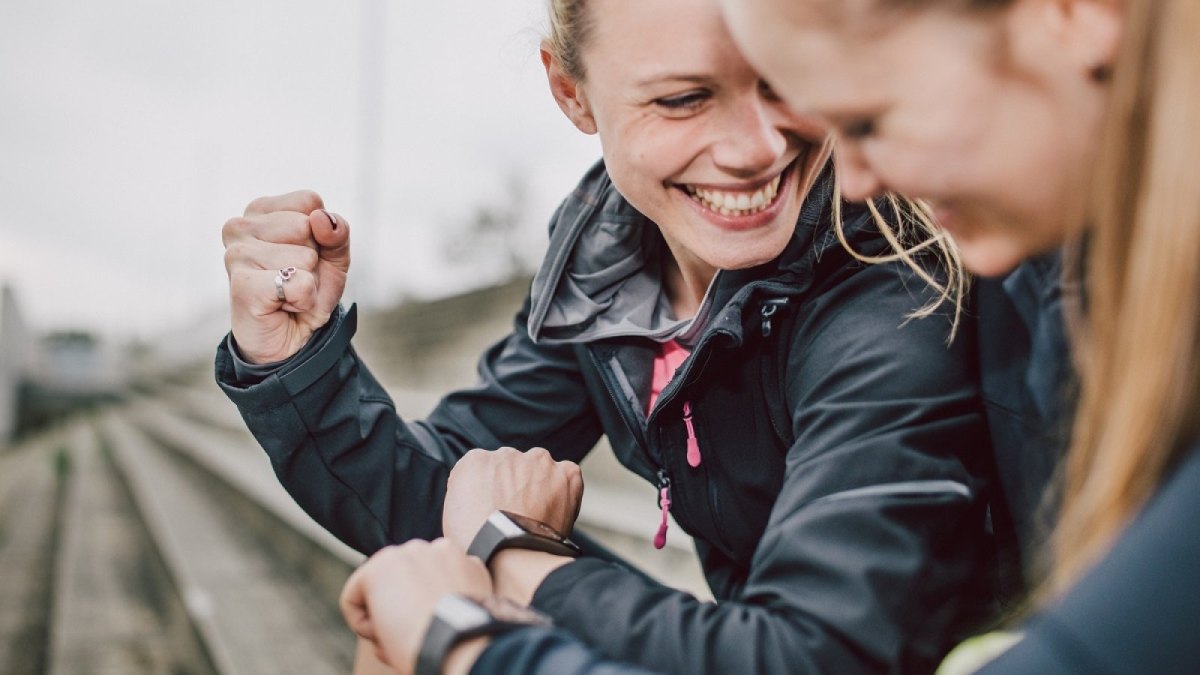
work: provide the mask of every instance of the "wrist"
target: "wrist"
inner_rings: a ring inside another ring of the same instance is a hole
[[[505,510],[497,510],[490,515],[477,532],[467,549],[467,554],[479,558],[488,566],[496,554],[505,549],[513,548],[545,552],[559,556],[576,557],[580,554],[580,548],[556,529],[538,520]]]
[[[516,605],[497,596],[474,598],[450,592],[438,600],[418,651],[414,671],[415,675],[434,675],[469,671],[485,645],[479,639],[525,626],[547,626],[551,624],[547,617],[526,607]],[[461,646],[466,646],[475,642],[475,647],[459,651],[452,663],[447,659]]]
[[[510,548],[497,552],[489,565],[496,593],[524,606],[528,606],[537,590],[549,574],[574,560],[574,558],[526,549]]]
[[[442,665],[442,675],[467,675],[491,640],[490,636],[480,636],[455,645],[447,654]]]

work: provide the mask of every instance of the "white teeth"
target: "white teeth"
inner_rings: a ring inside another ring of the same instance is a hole
[[[705,189],[689,185],[684,186],[687,192],[711,210],[725,216],[744,216],[759,212],[768,207],[775,200],[782,178],[781,174],[753,193],[739,192],[729,192]]]

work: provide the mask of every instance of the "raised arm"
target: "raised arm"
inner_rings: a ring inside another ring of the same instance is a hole
[[[318,522],[354,548],[366,553],[415,537],[430,539],[440,536],[442,505],[447,477],[456,460],[473,448],[543,446],[558,459],[579,460],[596,442],[601,432],[583,389],[572,349],[533,345],[525,329],[527,307],[517,314],[512,333],[485,352],[479,363],[477,385],[448,395],[425,421],[405,421],[397,415],[390,397],[349,345],[358,321],[356,312],[337,310],[336,299],[327,323],[314,329],[311,335],[267,355],[256,341],[248,353],[242,337],[259,333],[240,331],[230,335],[218,348],[215,373],[219,384],[239,409],[250,430],[268,454],[279,479],[296,501]],[[258,293],[274,296],[273,274],[249,274],[254,264],[270,268],[293,259],[276,252],[230,270],[231,294],[235,299],[252,295],[240,286],[243,279],[258,281]],[[298,275],[283,283],[288,301],[266,300],[281,321],[300,321],[290,306]],[[325,218],[319,210],[313,214],[289,217],[297,227]],[[268,231],[258,216],[236,219],[254,231]],[[316,288],[327,289],[318,258]],[[285,359],[262,366],[251,363],[283,355]],[[270,249],[260,242],[253,249]],[[337,217],[340,229],[348,225]]]

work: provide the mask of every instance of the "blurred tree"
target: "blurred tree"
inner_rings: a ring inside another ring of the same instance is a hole
[[[535,264],[522,244],[522,229],[528,216],[529,186],[523,171],[514,170],[506,172],[505,185],[502,199],[482,202],[475,207],[469,216],[449,228],[440,246],[443,255],[452,265],[468,267],[490,281],[504,281],[532,273]]]

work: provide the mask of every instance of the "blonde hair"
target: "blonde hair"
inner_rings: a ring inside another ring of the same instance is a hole
[[[948,301],[953,308],[953,317],[946,343],[953,341],[959,327],[971,278],[963,268],[958,248],[952,238],[935,224],[931,208],[923,200],[916,200],[892,193],[885,194],[881,199],[897,222],[890,222],[881,211],[876,201],[868,200],[867,206],[879,230],[893,252],[883,255],[865,255],[854,250],[845,236],[840,188],[835,173],[833,200],[833,219],[836,234],[844,249],[861,262],[872,264],[900,261],[912,270],[935,291],[935,297],[908,315],[908,319],[924,318],[933,315]],[[932,270],[917,259],[918,255],[931,249],[936,267]],[[940,269],[946,278],[943,282],[936,277],[936,269]]]
[[[1129,519],[1143,506],[1197,435],[1200,394],[1200,158],[1200,132],[1194,122],[1200,113],[1200,4],[1195,0],[1128,0],[1122,50],[1114,71],[1104,143],[1097,163],[1086,257],[1086,318],[1076,338],[1082,388],[1072,444],[1066,464],[1062,514],[1053,542],[1054,561],[1046,592],[1058,594],[1080,577],[1108,548]]]
[[[560,63],[565,73],[576,81],[583,82],[586,71],[582,57],[583,47],[590,33],[590,21],[585,5],[585,0],[547,0],[548,24],[548,33],[543,43],[543,48],[547,49]]]

